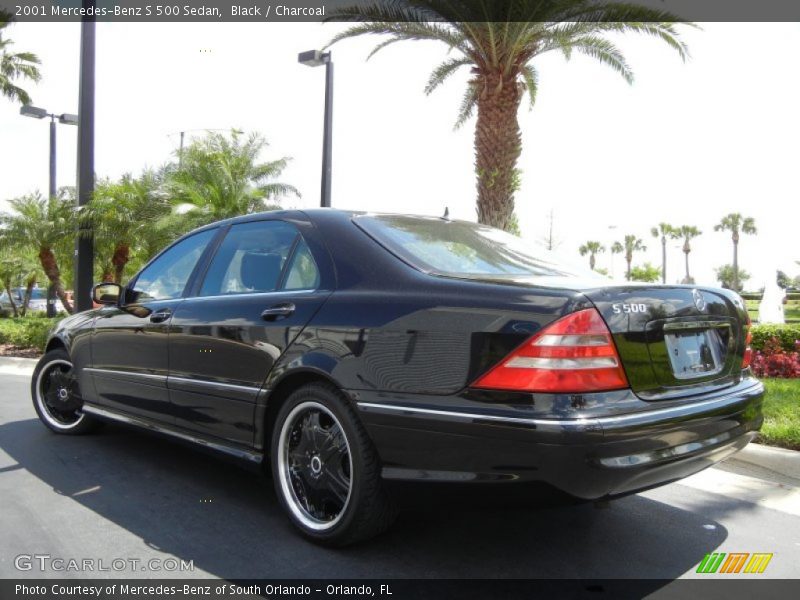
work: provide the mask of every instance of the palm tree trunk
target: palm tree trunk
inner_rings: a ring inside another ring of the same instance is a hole
[[[69,314],[73,314],[74,310],[72,305],[67,297],[60,277],[60,273],[55,256],[51,248],[40,248],[39,257],[43,270],[51,283],[54,287],[57,295],[61,301],[65,309]]]
[[[27,312],[32,294],[32,290],[34,285],[36,281],[36,275],[30,277],[26,282],[26,288],[23,300],[23,304],[21,308],[21,312],[22,316],[25,316]]]
[[[685,283],[688,284],[692,281],[691,280],[689,269],[689,251],[684,250],[685,256],[685,264],[686,278]]]
[[[12,309],[12,313],[15,318],[19,316],[19,313],[15,302],[14,301],[10,284],[10,281],[5,281],[4,286],[10,302]]]
[[[733,290],[738,293],[739,291],[739,283],[738,260],[738,239],[734,238],[733,243],[734,247],[733,260]]]
[[[631,279],[632,257],[632,256],[633,255],[629,256],[626,256],[627,269],[626,274],[626,278],[629,282]]]
[[[510,224],[514,209],[514,193],[517,187],[516,164],[521,152],[521,136],[517,116],[521,98],[521,89],[514,77],[491,73],[485,73],[478,77],[475,85],[480,85],[475,136],[475,149],[478,199],[477,204],[478,222],[507,230]]]
[[[590,254],[590,269],[593,270],[595,269],[596,259],[595,260],[595,256],[592,252],[592,254]]]
[[[121,284],[124,269],[129,260],[130,248],[128,244],[120,244],[116,246],[112,259],[112,263],[115,269],[113,282],[117,284]]]
[[[662,284],[666,284],[666,237],[662,236],[661,240],[662,244]]]

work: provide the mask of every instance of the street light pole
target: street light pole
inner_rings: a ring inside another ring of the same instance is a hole
[[[331,187],[332,165],[332,125],[333,103],[333,64],[329,52],[324,55],[327,57],[326,64],[326,76],[325,101],[323,147],[321,193],[321,207],[331,207]]]
[[[317,67],[324,64],[326,68],[325,89],[325,99],[323,133],[323,144],[320,207],[331,207],[332,153],[332,128],[333,106],[333,93],[334,77],[332,57],[330,52],[323,52],[316,50],[312,50],[298,54],[298,62],[307,66]]]
[[[84,17],[81,24],[80,77],[79,100],[78,163],[77,175],[78,201],[79,208],[89,203],[94,192],[94,116],[95,94],[95,24],[94,17]],[[93,241],[91,225],[81,218],[75,244],[75,257],[74,296],[76,311],[84,311],[92,308],[90,293],[93,282]],[[94,7],[94,0],[82,0],[84,8]]]

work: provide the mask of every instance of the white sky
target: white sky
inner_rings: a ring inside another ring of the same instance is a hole
[[[758,237],[742,236],[739,264],[753,275],[749,288],[757,287],[779,267],[793,276],[799,273],[800,181],[800,24],[704,24],[702,30],[685,32],[693,57],[686,65],[664,45],[652,39],[631,36],[618,39],[638,77],[631,87],[607,67],[578,56],[567,62],[557,54],[537,58],[541,89],[535,110],[521,109],[523,183],[515,201],[524,235],[538,238],[547,230],[547,214],[554,208],[556,234],[562,241],[561,250],[571,254],[588,238],[609,242],[636,232],[649,247],[633,261],[660,264],[660,243],[648,233],[659,221],[700,226],[704,233],[693,245],[692,271],[699,284],[714,284],[713,267],[731,261],[730,236],[712,231],[721,216],[734,210],[757,219]],[[116,176],[166,162],[179,143],[178,131],[238,128],[263,132],[272,144],[264,158],[294,157],[282,179],[300,189],[304,197],[285,201],[284,206],[309,207],[318,205],[324,72],[297,64],[297,52],[322,46],[340,27],[320,24],[101,24],[97,25],[96,170],[99,177]],[[456,75],[429,98],[422,92],[431,68],[446,56],[444,47],[431,42],[392,45],[365,63],[365,56],[378,38],[344,41],[333,48],[335,67],[333,206],[341,208],[440,215],[448,205],[452,217],[474,220],[473,121],[455,133],[452,127],[468,73]],[[57,113],[78,111],[79,24],[17,24],[8,31],[18,50],[33,50],[42,60],[43,82],[29,88],[35,104]],[[48,129],[46,123],[20,117],[16,106],[0,99],[0,201],[47,187]],[[59,186],[75,184],[77,128],[58,126]],[[669,243],[668,282],[683,276],[683,257],[677,241]],[[621,275],[624,261],[617,254],[613,270]],[[610,253],[599,257],[599,266],[610,267]]]

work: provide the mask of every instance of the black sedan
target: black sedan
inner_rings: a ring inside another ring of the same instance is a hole
[[[53,431],[65,434],[87,433],[101,420],[112,420],[158,432],[257,465],[269,463],[280,502],[299,531],[317,542],[340,545],[371,537],[390,525],[395,512],[387,481],[461,484],[461,488],[530,490],[531,495],[552,491],[585,500],[612,498],[677,480],[714,464],[745,446],[760,428],[763,387],[750,373],[749,322],[743,301],[734,292],[711,288],[618,284],[578,270],[504,232],[472,223],[425,217],[368,214],[324,209],[248,215],[206,226],[181,238],[157,256],[124,287],[100,283],[92,293],[102,307],[65,318],[53,332],[32,379],[33,402],[40,419]]]

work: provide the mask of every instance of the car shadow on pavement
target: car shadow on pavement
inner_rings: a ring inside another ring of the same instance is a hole
[[[0,448],[34,478],[12,465],[0,472],[0,489],[10,489],[3,477],[18,477],[20,482],[3,501],[5,514],[26,514],[6,503],[23,502],[27,494],[37,494],[36,503],[54,506],[52,514],[38,515],[35,524],[20,523],[31,539],[65,539],[76,526],[69,512],[86,512],[75,505],[39,497],[49,489],[92,511],[93,549],[106,548],[116,556],[137,547],[192,561],[195,568],[222,578],[642,578],[673,579],[689,571],[728,537],[725,528],[701,516],[638,495],[620,499],[601,509],[590,505],[527,509],[461,508],[456,504],[405,511],[388,533],[370,542],[337,551],[318,547],[297,536],[281,511],[268,479],[178,444],[142,433],[108,425],[94,436],[73,437],[53,435],[34,419],[0,424]],[[135,537],[122,543],[119,526]],[[38,537],[33,525],[47,532]]]

